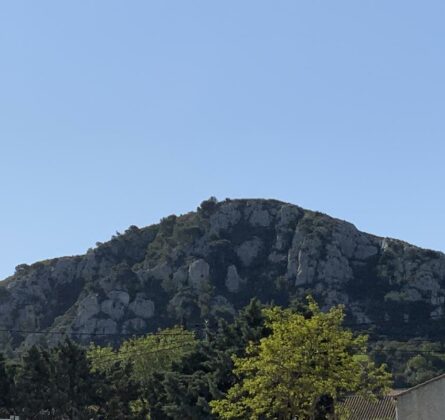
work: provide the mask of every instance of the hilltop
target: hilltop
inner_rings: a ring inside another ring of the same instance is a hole
[[[58,258],[17,267],[14,275],[0,283],[0,340],[4,349],[35,343],[52,343],[61,336],[50,332],[65,332],[83,343],[92,341],[117,343],[124,335],[147,332],[178,324],[190,326],[223,317],[230,318],[253,298],[286,306],[311,293],[324,309],[340,303],[346,306],[347,322],[351,325],[365,325],[389,335],[405,331],[413,336],[440,337],[445,334],[441,325],[445,296],[445,255],[439,252],[422,249],[399,240],[384,238],[361,232],[350,223],[290,204],[274,200],[252,199],[218,201],[211,199],[203,202],[197,210],[180,216],[170,215],[157,224],[141,228],[132,226],[106,243],[100,243],[84,255]]]

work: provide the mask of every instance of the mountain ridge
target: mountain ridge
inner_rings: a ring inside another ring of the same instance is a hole
[[[170,215],[156,224],[141,228],[132,225],[122,234],[116,234],[109,242],[101,243],[83,255],[63,257],[17,266],[16,273],[0,282],[0,326],[0,343],[4,348],[11,349],[36,343],[52,343],[56,339],[54,331],[65,332],[81,341],[111,342],[109,337],[150,331],[180,323],[197,323],[220,317],[231,317],[253,297],[286,306],[310,293],[326,308],[339,303],[345,304],[349,321],[359,323],[373,323],[381,327],[389,320],[403,329],[416,323],[413,333],[429,333],[433,320],[443,316],[445,296],[445,256],[442,252],[420,248],[400,240],[382,237],[359,231],[352,223],[277,200],[253,199],[238,199],[219,202],[212,198],[203,202],[197,210],[180,216]],[[18,331],[47,331],[48,334],[32,334]]]

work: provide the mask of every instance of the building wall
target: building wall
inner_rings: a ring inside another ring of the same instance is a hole
[[[445,420],[445,377],[442,377],[418,387],[416,387],[407,392],[397,396],[396,413],[397,411],[397,420]]]

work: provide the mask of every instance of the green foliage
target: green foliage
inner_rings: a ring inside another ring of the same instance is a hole
[[[252,300],[250,304],[242,311],[232,324],[220,321],[216,332],[208,328],[204,332],[206,338],[197,344],[196,349],[178,362],[173,363],[171,371],[160,372],[151,377],[151,381],[147,385],[145,396],[150,405],[150,415],[152,420],[159,420],[185,418],[196,419],[210,419],[214,418],[210,410],[209,401],[220,398],[235,383],[236,379],[232,372],[233,366],[232,355],[243,355],[248,342],[252,341],[256,342],[267,334],[268,330],[264,325],[264,317],[262,311],[262,305],[256,300]]]
[[[14,405],[19,415],[25,418],[34,418],[48,416],[55,418],[87,418],[92,412],[91,406],[95,403],[96,389],[96,377],[91,374],[85,351],[71,341],[60,344],[50,351],[33,347],[27,351],[15,376]]]
[[[15,378],[16,386],[16,400],[18,408],[18,414],[26,418],[35,418],[41,414],[45,413],[52,414],[52,404],[53,394],[55,390],[52,384],[52,376],[50,360],[50,354],[46,351],[40,350],[36,347],[32,347],[24,356],[19,370]]]
[[[424,382],[437,375],[437,368],[435,365],[437,361],[437,357],[426,356],[419,354],[408,360],[404,371],[404,375],[408,383],[412,384],[416,384]],[[443,356],[439,356],[440,363],[442,366],[442,372],[445,365],[445,361]]]
[[[142,337],[127,339],[116,351],[109,347],[103,347],[92,345],[88,352],[88,358],[91,362],[93,371],[107,373],[119,362],[131,366],[132,376],[133,380],[142,383],[154,372],[160,370],[167,370],[171,367],[172,363],[181,359],[184,355],[193,350],[197,342],[193,332],[187,331],[180,327],[175,327],[160,331],[156,334],[152,334]]]
[[[116,351],[109,347],[91,346],[88,352],[88,358],[91,362],[93,372],[99,372],[112,379],[111,384],[115,383],[115,379],[124,378],[127,384],[126,389],[136,386],[138,391],[132,395],[132,401],[126,393],[124,397],[125,406],[130,405],[132,415],[141,416],[150,411],[150,402],[146,397],[148,387],[156,385],[153,380],[157,373],[170,370],[173,363],[178,362],[184,357],[195,349],[197,342],[194,334],[178,326],[160,331],[156,334],[126,340]],[[117,398],[109,403],[114,407],[122,405],[122,398]]]
[[[332,405],[346,393],[358,391],[367,396],[383,391],[388,383],[388,376],[383,368],[377,368],[366,354],[366,336],[353,337],[352,333],[341,328],[343,313],[341,308],[334,308],[324,315],[312,300],[307,305],[294,300],[293,305],[299,311],[265,307],[253,299],[250,304],[230,323],[220,319],[217,325],[206,324],[201,341],[194,334],[179,327],[162,330],[155,334],[127,340],[118,348],[91,346],[88,351],[69,341],[60,344],[50,351],[34,347],[26,352],[20,365],[15,372],[0,369],[0,399],[9,412],[14,412],[25,418],[81,418],[170,420],[179,418],[198,419],[214,419],[216,415],[223,418],[292,418],[297,412],[301,419],[310,410],[319,419],[325,418],[331,411]],[[427,372],[434,363],[416,358],[407,365],[407,375]]]
[[[91,412],[90,406],[94,403],[95,384],[90,372],[90,367],[87,359],[85,350],[70,341],[66,341],[55,348],[50,354],[51,375],[49,382],[53,390],[51,401],[54,414],[57,418],[71,417],[69,418],[86,418]]]
[[[383,366],[377,368],[366,353],[367,336],[354,337],[351,331],[343,329],[341,325],[344,316],[342,307],[336,307],[325,313],[321,312],[313,300],[309,300],[309,308],[312,314],[310,318],[277,307],[264,310],[267,321],[266,325],[273,331],[271,335],[261,339],[259,343],[250,343],[247,348],[245,357],[234,356],[235,373],[240,380],[229,389],[226,398],[210,402],[213,412],[221,418],[230,419],[270,419],[274,418],[291,419],[295,418],[306,419],[313,418],[317,406],[322,396],[329,396],[336,402],[348,393],[357,392],[367,396],[372,396],[387,389],[390,383],[390,377]]]
[[[218,201],[216,197],[212,196],[207,200],[203,201],[200,205],[197,210],[200,215],[205,218],[209,217],[217,210],[218,206]]]
[[[24,355],[22,360],[14,374],[14,385],[11,374],[6,380],[0,368],[0,402],[10,413],[14,412],[21,417],[41,419],[53,418],[58,419],[86,419],[95,416],[99,418],[108,419],[124,418],[129,419],[138,419],[143,417],[134,413],[131,404],[140,396],[139,387],[131,380],[129,368],[118,363],[108,367],[106,374],[91,368],[84,349],[69,340],[58,345],[49,351],[35,347],[30,348]]]
[[[204,305],[209,295],[206,289],[203,293],[199,293],[190,286],[184,285],[179,287],[176,294],[172,298],[169,303],[168,308],[169,312],[178,320],[183,324],[192,320],[199,321],[201,313],[201,311],[198,300],[201,300]],[[207,308],[203,307],[204,311]]]
[[[15,267],[15,275],[19,276],[27,274],[30,271],[31,267],[27,264],[20,264]]]
[[[414,386],[441,374],[445,371],[445,357],[442,344],[414,339],[407,341],[397,341],[387,340],[375,342],[371,344],[371,356],[379,363],[384,363],[390,366],[396,387],[403,388]]]
[[[181,360],[184,355],[193,350],[196,345],[196,340],[193,332],[187,331],[180,327],[176,327],[163,330],[155,334],[140,338],[135,338],[125,341],[120,348],[118,352],[119,357],[132,365],[133,369],[133,378],[142,383],[155,371],[160,370],[168,370],[171,366],[173,362]]]
[[[175,215],[171,215],[169,216],[161,219],[160,224],[160,233],[165,236],[171,236],[173,232],[174,227],[177,221],[177,216]]]
[[[303,217],[300,221],[298,225],[299,229],[306,235],[311,238],[314,243],[318,243],[321,248],[330,240],[332,233],[333,228],[335,224],[335,219],[332,219],[325,215],[321,213],[317,212],[306,211]]]
[[[9,414],[13,407],[14,382],[12,376],[8,370],[6,366],[6,360],[0,352],[0,415],[5,416]]]
[[[122,362],[117,362],[108,367],[98,383],[96,391],[96,405],[92,406],[96,415],[108,420],[121,419],[145,419],[146,412],[143,408],[143,403],[140,402],[140,386],[132,378],[132,370],[130,365]]]

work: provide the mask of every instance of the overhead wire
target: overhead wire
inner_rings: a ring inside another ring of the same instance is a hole
[[[206,329],[211,330],[219,327],[219,323],[212,326],[206,321],[202,324],[189,324],[187,329],[182,332],[144,332],[118,333],[75,331],[52,331],[24,329],[0,328],[0,333],[4,332],[12,334],[27,334],[56,335],[70,337],[82,337],[86,336],[95,337],[141,337],[158,336],[159,338],[166,337],[178,337],[183,336],[189,332],[197,333]],[[401,336],[396,333],[379,333],[375,331],[357,331],[356,329],[355,333],[369,334],[375,340],[394,341],[406,344],[423,343],[428,344],[445,345],[445,339],[436,338],[423,338],[418,335],[414,336],[409,336],[405,334]],[[430,354],[445,355],[445,350],[421,349],[412,349],[401,348],[393,349],[389,348],[383,349],[371,348],[370,351],[374,353],[398,353],[421,354]],[[375,327],[381,328],[395,326],[399,327],[403,325],[407,326],[413,322],[396,322],[388,320],[380,323],[374,322],[363,322],[359,323],[345,322],[340,326],[347,328],[361,326],[370,328]],[[181,346],[172,348],[165,347],[152,350],[146,350],[133,353],[127,350],[133,356],[154,353],[184,347],[191,344],[188,343]],[[116,358],[117,354],[113,355],[107,355],[110,360],[123,361],[123,359]],[[436,317],[431,321],[438,321],[445,319],[445,315],[440,317]],[[16,353],[16,355],[23,355],[26,351]],[[106,357],[99,361],[107,361]]]

